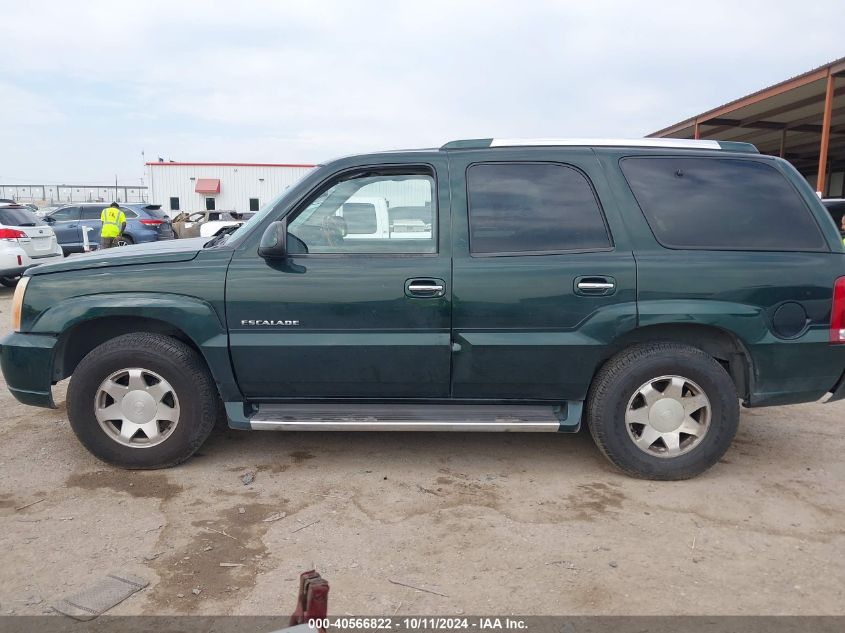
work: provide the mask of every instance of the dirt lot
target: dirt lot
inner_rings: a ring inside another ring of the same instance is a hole
[[[845,404],[811,405],[744,412],[739,436],[721,464],[696,480],[677,483],[640,482],[615,473],[592,446],[589,435],[414,434],[216,433],[191,462],[164,472],[125,472],[108,467],[91,457],[75,440],[64,413],[64,383],[56,388],[57,411],[23,407],[0,385],[3,423],[0,427],[0,614],[48,614],[50,601],[85,586],[110,571],[125,571],[148,579],[151,585],[109,613],[280,614],[292,611],[299,572],[315,566],[331,583],[330,612],[363,614],[845,614]],[[10,291],[0,291],[2,331],[7,331]],[[240,481],[247,470],[256,473],[252,485]],[[428,593],[392,584],[391,580],[436,592]]]

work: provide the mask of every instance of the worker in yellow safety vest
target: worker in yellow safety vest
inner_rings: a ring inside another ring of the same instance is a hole
[[[102,224],[100,240],[100,249],[110,248],[115,245],[115,241],[122,233],[125,229],[126,223],[126,218],[124,213],[119,207],[117,203],[113,202],[110,206],[104,209],[101,213],[101,220]]]

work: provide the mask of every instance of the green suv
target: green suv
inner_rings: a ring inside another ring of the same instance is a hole
[[[750,407],[839,399],[845,394],[845,254],[837,228],[809,185],[791,165],[742,143],[676,140],[598,141],[482,139],[450,142],[439,149],[378,153],[338,159],[314,170],[241,227],[227,235],[114,249],[28,270],[13,299],[13,332],[2,341],[2,368],[10,390],[24,404],[53,407],[51,385],[69,376],[67,415],[80,441],[99,459],[130,469],[175,466],[198,449],[219,419],[236,429],[576,432],[584,421],[607,459],[632,476],[678,480],[699,474],[722,458],[737,430],[740,402]]]

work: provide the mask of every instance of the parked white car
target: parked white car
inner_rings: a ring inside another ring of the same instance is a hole
[[[9,287],[16,285],[22,273],[28,268],[39,264],[62,260],[63,253],[52,228],[45,223],[27,208],[19,205],[0,205],[0,284]]]
[[[221,229],[229,227],[235,227],[239,226],[255,215],[255,212],[222,212],[221,219],[206,221],[200,225],[200,237],[211,237],[217,235]]]

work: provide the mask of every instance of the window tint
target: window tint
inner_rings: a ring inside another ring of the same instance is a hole
[[[179,197],[170,197],[169,202],[170,210],[172,211],[176,211],[180,210],[180,206]]]
[[[436,215],[431,211],[434,198],[434,180],[430,175],[422,173],[387,173],[374,175],[370,172],[366,175],[347,178],[324,189],[289,223],[288,230],[290,235],[304,244],[309,254],[340,253],[377,254],[382,253],[436,253]],[[417,221],[411,230],[403,226],[392,227],[390,221],[392,208],[427,208],[428,223]]]
[[[49,216],[58,221],[64,221],[77,220],[79,219],[80,211],[79,207],[66,207],[56,211]]]
[[[82,220],[99,220],[101,217],[102,210],[106,207],[104,206],[86,206],[82,208]]]
[[[249,201],[249,210],[255,212],[259,210],[259,199],[257,198],[250,198]]]
[[[165,212],[161,210],[160,205],[147,205],[142,208],[142,212],[148,215],[149,217],[157,219],[165,219],[167,216]]]
[[[44,224],[33,212],[26,208],[4,208],[0,207],[0,225],[11,226],[34,226]]]
[[[470,247],[473,254],[535,253],[606,248],[612,245],[593,189],[584,175],[575,169],[557,164],[525,163],[492,164],[475,164],[467,170],[467,184],[470,225]]]
[[[121,209],[124,213],[125,217],[128,219],[133,219],[138,217],[138,214],[134,210],[123,207],[121,207]]]
[[[353,203],[343,204],[340,215],[346,222],[347,230],[348,234],[368,234],[372,235],[377,232],[378,226],[376,212],[376,206],[371,203]]]
[[[657,240],[666,247],[700,249],[767,250],[819,249],[825,246],[822,235],[811,213],[798,193],[780,172],[763,162],[738,159],[669,157],[663,158],[627,158],[620,161],[621,168]]]

